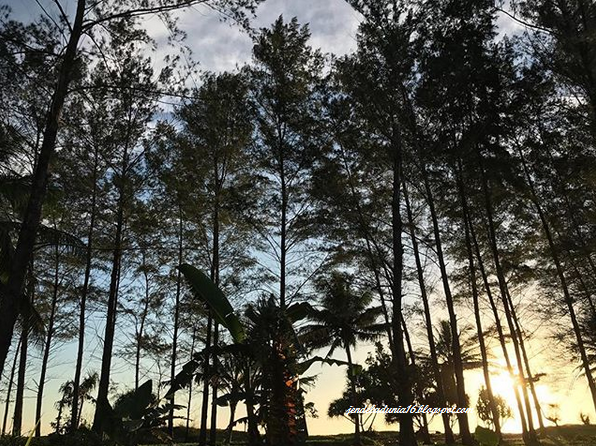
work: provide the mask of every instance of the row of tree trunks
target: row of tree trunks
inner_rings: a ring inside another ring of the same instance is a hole
[[[459,334],[453,299],[447,273],[442,246],[438,216],[436,210],[434,202],[434,196],[425,166],[421,167],[423,178],[424,188],[432,223],[436,249],[441,275],[442,282],[448,310],[451,330],[453,355],[458,400],[457,403],[459,407],[467,407],[467,402],[463,371],[463,366],[461,354],[461,346],[459,340]],[[474,441],[470,432],[469,423],[466,413],[458,414],[458,419],[461,437],[463,445],[472,445]]]
[[[575,309],[573,303],[573,299],[571,295],[559,256],[559,253],[554,240],[550,226],[541,205],[533,183],[532,177],[520,147],[519,153],[533,203],[539,215],[543,230],[547,240],[550,252],[561,286],[563,292],[564,300],[568,310],[581,359],[583,368],[587,379],[594,407],[596,408],[596,386],[585,347]]]
[[[490,285],[487,272],[485,268],[474,226],[474,221],[469,214],[470,224],[469,226],[471,239],[474,249],[479,271],[480,271],[485,290],[490,306],[495,322],[498,338],[506,365],[507,370],[512,382],[517,383],[516,377],[509,354],[507,347],[506,337],[496,303]],[[527,425],[525,411],[520,395],[518,385],[514,385],[513,389],[515,395],[520,421],[522,428],[522,432],[527,432]]]
[[[484,168],[482,157],[478,153],[478,158],[480,165],[480,170],[487,222],[488,240],[494,264],[504,311],[514,349],[518,370],[518,377],[521,387],[523,401],[526,412],[527,430],[523,433],[525,445],[536,445],[538,441],[533,424],[532,410],[528,394],[527,382],[524,372],[524,366],[521,355],[518,335],[517,337],[512,313],[516,310],[509,304],[508,295],[508,288],[501,262],[497,239],[496,230],[493,213],[493,208],[490,189]]]
[[[431,362],[433,373],[437,386],[438,403],[444,407],[447,407],[442,377],[440,371],[433,330],[432,320],[429,299],[427,294],[424,276],[424,272],[420,255],[414,220],[409,198],[406,180],[403,180],[403,188],[404,200],[406,208],[409,229],[416,267],[417,277],[421,293],[421,297],[423,304],[425,324],[431,358]],[[441,414],[445,436],[445,441],[448,445],[456,443],[451,427],[449,416],[448,414]]]
[[[481,356],[483,374],[485,385],[489,399],[489,403],[493,422],[497,435],[501,436],[500,416],[495,400],[491,382],[487,351],[482,324],[477,283],[476,269],[470,233],[470,220],[462,169],[461,160],[458,160],[457,170],[455,173],[461,206],[464,229],[466,251],[468,259],[469,277],[472,294],[475,320]]]

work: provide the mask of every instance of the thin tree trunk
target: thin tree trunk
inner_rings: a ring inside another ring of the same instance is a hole
[[[519,339],[522,356],[527,374],[528,382],[539,424],[540,429],[544,429],[544,425],[541,407],[534,384],[534,378],[530,366],[529,358],[526,351],[524,338],[515,309],[512,313],[514,323],[517,333]],[[513,302],[510,295],[508,295],[509,304],[512,309],[514,309]]]
[[[433,227],[433,231],[443,287],[445,295],[449,316],[453,346],[452,345],[453,352],[458,404],[461,408],[466,406],[466,396],[461,353],[461,346],[459,342],[459,335],[457,327],[457,318],[455,312],[453,299],[450,288],[443,253],[438,219],[434,203],[434,199],[421,149],[418,143],[420,134],[413,105],[407,93],[406,87],[402,86],[402,94],[409,120],[409,125],[414,137],[413,139],[425,190]],[[467,446],[475,443],[473,438],[470,432],[469,421],[466,413],[457,415],[462,443]]]
[[[466,397],[461,350],[457,325],[457,319],[447,273],[442,247],[438,218],[435,208],[432,190],[430,185],[426,168],[422,166],[422,175],[432,222],[436,248],[444,291],[448,310],[453,344],[452,345],[458,402],[458,407],[466,407]],[[463,445],[474,445],[474,440],[470,432],[468,417],[466,413],[457,414]]]
[[[237,404],[235,403],[230,403],[230,414],[227,432],[227,436],[226,441],[227,444],[231,444],[232,440],[233,432],[233,428],[235,419],[235,415]]]
[[[596,320],[596,306],[592,298],[592,294],[589,289],[583,278],[583,276],[581,272],[575,263],[572,257],[570,252],[568,252],[568,259],[576,275],[580,285],[580,289],[584,292],[585,296],[594,320]]]
[[[447,407],[442,377],[440,371],[433,331],[432,320],[429,301],[426,289],[422,265],[416,233],[415,226],[408,193],[406,181],[404,179],[403,186],[404,201],[406,206],[410,236],[413,248],[419,286],[423,303],[426,329],[431,359],[431,364],[437,387],[436,391],[438,398],[438,403],[443,407]],[[452,431],[448,414],[445,413],[441,414],[443,424],[446,444],[450,445],[455,443],[455,439]]]
[[[497,244],[496,233],[492,205],[488,183],[481,158],[479,153],[480,172],[482,179],[482,185],[485,201],[485,205],[487,216],[488,235],[489,243],[494,263],[504,309],[518,366],[518,371],[526,413],[528,430],[527,434],[524,439],[526,444],[537,444],[537,439],[533,424],[532,411],[527,390],[526,380],[524,374],[524,368],[519,345],[519,342],[514,325],[510,307],[507,299],[508,289],[500,260],[500,256]]]
[[[35,436],[41,436],[41,421],[43,398],[47,368],[54,331],[54,327],[58,297],[59,281],[59,252],[58,245],[56,245],[55,252],[55,266],[53,290],[50,313],[49,317],[45,343],[44,347],[37,396],[35,421],[36,419]]]
[[[410,359],[410,364],[415,365],[416,360],[416,356],[411,340],[408,328],[407,327],[405,319],[402,314],[401,324],[405,342]]]
[[[215,191],[213,217],[213,239],[212,266],[211,277],[218,288],[220,284],[220,211],[220,196],[223,180],[220,176],[219,170],[219,157],[216,155],[214,165]],[[217,412],[218,408],[217,401],[217,383],[215,379],[212,384],[212,398],[209,443],[212,446],[216,446],[217,430]],[[217,358],[217,350],[219,339],[219,324],[214,320],[213,329],[213,345],[214,347],[212,355],[212,375],[217,376],[218,359]]]
[[[213,319],[210,310],[208,316],[206,339],[204,364],[203,367],[203,389],[201,411],[199,439],[199,446],[206,446],[207,436],[207,423],[209,404],[209,396],[210,364],[210,356],[209,352],[211,348],[211,340]]]
[[[340,141],[339,145],[341,150],[344,168],[348,177],[348,182],[354,205],[358,214],[359,226],[366,244],[368,257],[371,264],[371,269],[375,277],[376,288],[380,298],[381,306],[387,329],[387,334],[390,349],[393,353],[394,349],[393,340],[389,314],[387,309],[385,293],[382,286],[378,263],[373,250],[373,243],[372,236],[357,195],[352,173],[346,157],[345,150]],[[375,249],[379,252],[377,244],[375,243]]]
[[[359,407],[358,395],[357,394],[355,377],[353,367],[353,362],[349,345],[346,343],[345,348],[347,357],[349,378],[352,395],[352,404],[355,408]],[[354,413],[355,418],[354,445],[361,445],[360,418],[360,413]]]
[[[42,208],[45,198],[47,188],[49,164],[55,149],[60,117],[66,97],[74,68],[78,45],[82,32],[83,19],[86,6],[86,0],[78,0],[71,33],[68,42],[58,73],[58,78],[48,113],[41,147],[33,177],[28,202],[20,230],[17,245],[11,263],[11,269],[3,298],[0,302],[0,375],[4,370],[4,364],[12,342],[14,328],[18,315],[19,302],[24,285],[27,268],[33,256],[34,245],[41,219]]]
[[[248,444],[248,446],[256,446],[260,444],[260,438],[256,416],[254,410],[254,390],[251,382],[250,371],[250,365],[247,365],[247,368],[245,372],[245,382],[246,400],[245,400],[247,416]]]
[[[583,256],[590,266],[592,272],[592,276],[596,275],[596,265],[593,260],[591,250],[587,244],[580,228],[580,224],[577,219],[567,191],[566,184],[561,173],[557,167],[553,156],[551,152],[547,151],[550,160],[555,172],[561,190],[561,194],[565,202],[569,219],[575,235],[574,240],[579,243]],[[584,291],[588,304],[596,321],[596,306],[593,301],[591,292],[583,279],[582,273],[576,265],[570,252],[567,250],[570,262],[580,283],[581,287]],[[540,134],[543,138],[544,132],[543,126],[539,124]],[[555,235],[560,236],[556,228],[552,228],[555,230]]]
[[[479,297],[477,282],[476,269],[469,227],[471,224],[468,208],[464,183],[461,160],[458,160],[458,165],[456,174],[459,196],[462,208],[462,216],[464,227],[465,242],[467,255],[475,319],[479,344],[480,348],[483,374],[491,412],[496,433],[501,438],[500,416],[498,408],[495,402],[490,375],[487,350],[485,342],[480,312]]]
[[[23,317],[21,338],[20,342],[21,348],[19,362],[19,367],[17,377],[17,383],[13,421],[13,428],[12,430],[13,436],[20,436],[22,428],[22,420],[24,396],[26,368],[28,360],[28,346],[29,332],[31,328],[30,321],[27,317]],[[27,295],[30,300],[30,305],[33,306],[35,300],[34,269],[34,263],[32,258],[29,268],[27,288]]]
[[[507,348],[506,343],[505,336],[496,304],[490,286],[482,258],[475,232],[473,221],[469,214],[470,224],[469,228],[479,268],[487,295],[495,321],[499,342],[501,346],[506,364],[507,369],[513,383],[516,383],[516,378]],[[513,388],[518,408],[522,433],[527,436],[527,423],[523,404],[519,392],[518,385],[514,385]]]
[[[596,409],[596,385],[592,373],[581,333],[581,329],[579,325],[573,304],[573,299],[571,296],[559,257],[548,222],[540,204],[536,191],[521,149],[519,149],[520,156],[533,202],[539,215],[549,247],[560,283],[564,294],[564,299],[568,309],[581,358],[583,367],[590,390],[594,406]]]
[[[287,215],[288,201],[284,159],[283,154],[283,143],[280,138],[279,161],[281,190],[281,212],[280,235],[280,286],[279,290],[280,310],[285,312],[286,304],[286,274],[287,240]]]
[[[8,386],[4,412],[3,419],[2,431],[2,435],[5,435],[7,432],[7,427],[8,413],[10,409],[10,405],[12,389],[16,370],[16,365],[19,358],[19,355],[21,343],[20,337],[14,354],[13,363],[11,369],[10,377]]]
[[[188,401],[186,418],[186,422],[185,441],[188,442],[189,440],[190,418],[192,400],[193,380],[191,379],[189,384]],[[196,333],[197,331],[196,326],[193,329],[191,345],[190,360],[194,360],[194,351],[196,339]]]
[[[170,381],[174,382],[176,374],[176,367],[177,351],[179,324],[180,310],[181,282],[181,273],[179,269],[177,271],[175,300],[173,333],[172,340],[172,348],[170,374]],[[180,197],[178,197],[178,218],[179,222],[178,235],[178,265],[182,265],[183,253],[183,228],[182,209],[180,201]],[[168,417],[168,430],[171,437],[173,438],[174,418],[174,410],[173,406],[170,410]],[[193,351],[196,332],[193,329],[193,336],[191,352],[191,361]],[[175,403],[175,393],[172,397],[171,401],[172,407]],[[188,416],[187,418],[187,437],[188,435]],[[189,406],[188,410],[190,410],[190,395],[189,398]]]
[[[73,381],[73,399],[70,429],[75,431],[78,427],[79,413],[79,409],[78,405],[84,353],[84,346],[86,319],[86,305],[89,289],[92,266],[93,250],[95,225],[97,208],[97,195],[98,191],[97,183],[99,156],[99,151],[96,146],[94,157],[94,164],[92,181],[93,185],[90,210],[91,214],[87,237],[87,244],[85,257],[85,268],[83,286],[81,292],[79,319],[79,331],[77,355],[75,370],[75,375]]]
[[[402,326],[411,363],[412,367],[416,365],[416,354],[413,348],[406,322],[405,323],[405,318],[402,317]],[[431,444],[432,442],[428,428],[428,421],[426,412],[419,415],[423,423],[419,432],[422,436],[422,440],[423,444]],[[369,426],[369,430],[371,430],[375,419],[377,415],[375,412],[372,422]],[[404,189],[405,187],[405,181],[404,183]],[[405,191],[404,194],[405,197]]]
[[[24,397],[25,379],[27,360],[28,341],[29,321],[23,321],[23,329],[21,335],[21,348],[17,381],[13,421],[12,436],[20,436],[22,428],[23,401]]]
[[[81,397],[80,402],[80,406],[78,412],[78,417],[76,421],[77,426],[81,425],[80,424],[80,420],[82,415],[84,404],[85,399]],[[73,403],[74,405],[74,400]]]
[[[392,232],[393,268],[393,282],[392,291],[393,307],[392,322],[394,346],[393,358],[398,374],[398,393],[405,407],[413,402],[412,387],[412,379],[410,375],[404,348],[404,335],[401,324],[403,319],[402,306],[403,247],[402,240],[401,194],[402,172],[402,155],[401,136],[398,129],[394,128],[392,146],[392,189],[391,212]],[[411,414],[401,414],[399,440],[401,446],[415,446],[417,442],[413,426],[413,418]]]
[[[135,357],[135,390],[139,389],[140,381],[140,371],[141,355],[143,347],[143,338],[146,320],[149,310],[150,297],[149,286],[149,278],[148,273],[145,267],[146,265],[145,252],[142,252],[143,272],[145,283],[145,302],[140,317],[141,317],[139,329],[136,334]]]
[[[217,414],[218,406],[216,401],[218,389],[216,379],[212,384],[212,397],[211,410],[210,429],[209,444],[212,446],[216,446],[217,432]],[[219,338],[219,326],[217,322],[214,323],[213,345],[216,349],[218,344]],[[212,374],[217,375],[218,362],[217,358],[217,354],[214,350],[213,357]]]
[[[119,192],[113,255],[107,306],[106,324],[105,331],[101,370],[93,429],[97,434],[102,434],[105,428],[104,423],[107,421],[106,416],[109,410],[108,394],[109,390],[111,365],[116,323],[118,300],[118,293],[122,255],[122,243],[124,224],[125,188],[127,170],[128,168],[128,147],[125,147],[123,157],[118,187]]]

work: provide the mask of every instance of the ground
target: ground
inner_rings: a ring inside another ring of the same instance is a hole
[[[567,425],[558,427],[548,427],[540,436],[540,441],[543,446],[596,446],[596,425]],[[351,445],[352,435],[337,435],[335,436],[312,436],[309,440],[306,445],[317,446],[346,446]],[[396,437],[396,432],[376,432],[372,437],[365,440],[364,445],[377,446],[399,446]],[[524,444],[520,435],[504,435],[504,446],[521,446]],[[434,446],[443,445],[441,436],[433,436]]]
[[[596,426],[588,425],[568,425],[564,426],[547,428],[540,435],[541,446],[596,446]],[[31,446],[104,446],[108,443],[99,443],[85,437],[72,438],[59,436],[51,436],[34,439]],[[341,435],[311,436],[307,442],[307,446],[351,446],[353,437],[350,433]],[[363,440],[363,446],[399,446],[396,431],[385,431],[381,432],[368,433]],[[7,437],[0,437],[0,446],[24,446],[27,440],[26,438]],[[524,446],[520,435],[505,435],[503,446]],[[176,441],[175,446],[196,446],[196,430],[191,429],[189,442]],[[239,446],[245,445],[245,433],[235,431],[232,445]],[[433,436],[434,446],[443,446],[441,435]],[[182,439],[184,433],[182,428],[177,428],[175,436]],[[148,442],[143,446],[167,446]],[[218,437],[221,442],[224,436],[222,431]]]
[[[541,444],[545,446],[596,446],[596,426],[570,425],[569,426],[551,427],[547,427],[540,437]],[[337,436],[322,436],[312,437],[308,443],[309,445],[342,446],[351,444],[351,436],[347,435],[339,435]],[[378,432],[368,439],[365,444],[377,446],[398,446],[395,432]],[[504,445],[511,446],[522,446],[523,442],[520,435],[504,435]],[[443,445],[441,436],[432,436],[436,446]]]
[[[596,446],[596,425],[566,425],[557,427],[548,427],[540,435],[540,441],[543,446]],[[340,435],[316,436],[311,436],[307,442],[307,446],[352,446],[353,435],[349,434],[342,434]],[[397,432],[393,431],[368,433],[363,442],[363,446],[399,446],[397,440]],[[523,446],[522,435],[508,434],[503,437],[505,441],[503,446]],[[244,436],[242,432],[234,433],[235,439],[231,444],[239,446],[246,444],[242,441]],[[436,434],[433,438],[434,446],[443,446],[442,437]],[[196,443],[188,443],[188,446],[196,446]]]

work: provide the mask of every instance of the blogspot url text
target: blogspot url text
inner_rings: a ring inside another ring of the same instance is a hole
[[[389,406],[378,407],[375,405],[365,405],[362,407],[356,407],[350,406],[345,412],[346,415],[357,413],[403,413],[418,414],[422,413],[431,414],[441,414],[445,413],[450,414],[468,413],[471,408],[459,408],[455,406],[444,408],[438,408],[430,407],[427,405],[410,405],[406,407],[398,406],[400,407],[387,407]]]

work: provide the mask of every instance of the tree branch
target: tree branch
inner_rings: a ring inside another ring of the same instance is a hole
[[[128,18],[137,17],[150,14],[162,13],[184,8],[203,3],[205,3],[209,0],[183,0],[173,4],[150,7],[134,9],[129,10],[103,17],[100,17],[94,20],[88,22],[83,25],[83,30],[85,31],[93,27],[98,24],[121,18]]]

